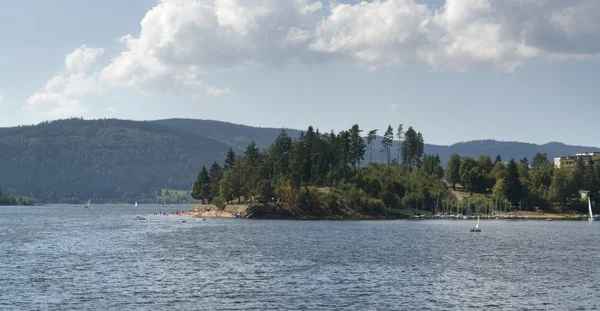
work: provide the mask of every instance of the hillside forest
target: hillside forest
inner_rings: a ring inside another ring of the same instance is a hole
[[[363,131],[357,123],[349,129],[336,133],[322,133],[310,126],[294,140],[283,129],[272,145],[263,150],[257,148],[255,142],[250,142],[242,154],[236,154],[231,148],[227,154],[222,165],[217,162],[208,167],[203,166],[193,186],[192,195],[195,199],[211,202],[220,207],[231,202],[255,202],[277,204],[314,212],[331,213],[341,209],[350,209],[357,213],[368,214],[377,214],[386,208],[440,211],[440,205],[464,206],[463,212],[479,212],[491,205],[499,211],[501,205],[512,209],[553,211],[566,210],[585,210],[585,204],[580,195],[581,190],[588,191],[593,201],[597,201],[600,188],[600,165],[579,159],[574,167],[555,168],[544,153],[537,153],[531,162],[526,158],[504,162],[500,157],[481,156],[477,158],[452,154],[444,169],[438,155],[424,153],[424,136],[411,127],[405,130],[401,124],[395,129],[389,126],[378,143],[376,130],[367,131],[366,140],[362,139]],[[373,163],[372,158],[375,153],[384,154],[385,160],[383,164]],[[469,207],[458,201],[459,197],[469,197]],[[400,142],[397,148],[392,148],[394,139]]]
[[[17,197],[6,191],[2,191],[0,188],[0,206],[12,206],[29,205],[33,205],[33,201],[29,198]]]
[[[255,147],[264,153],[280,133],[280,129],[255,127],[211,120],[171,119],[152,121],[139,121],[112,119],[84,120],[79,118],[43,122],[37,125],[0,128],[0,188],[6,193],[33,198],[37,204],[52,203],[64,203],[83,204],[91,199],[93,203],[165,203],[170,204],[195,202],[189,193],[203,165],[209,168],[214,161],[221,163],[230,149],[236,154],[243,155],[250,142],[255,141]],[[533,158],[537,152],[555,155],[597,151],[599,148],[551,143],[540,145],[526,143],[484,140],[452,144],[447,146],[424,143],[424,154],[419,160],[425,162],[425,154],[438,155],[444,165],[454,152],[477,159],[481,154],[500,155],[506,159]],[[392,165],[403,160],[396,152],[402,147],[394,133],[391,146],[387,140],[389,153],[383,148],[384,132],[371,131],[360,133],[367,148],[357,170],[368,170],[365,166],[370,163]],[[287,134],[292,141],[299,139],[301,130],[288,129]],[[351,176],[345,176],[343,182],[350,184]],[[328,191],[323,186],[319,191]],[[319,181],[318,185],[329,185]],[[525,200],[525,206],[532,202]],[[463,189],[458,184],[457,191]]]

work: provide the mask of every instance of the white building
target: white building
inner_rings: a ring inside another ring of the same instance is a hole
[[[581,153],[577,153],[576,155],[558,156],[554,156],[554,164],[557,168],[573,166],[578,159],[582,158],[586,164],[589,160],[593,160],[595,162],[600,161],[600,152],[585,152]]]

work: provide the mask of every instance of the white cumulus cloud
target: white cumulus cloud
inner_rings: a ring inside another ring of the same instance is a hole
[[[67,72],[72,73],[78,73],[85,72],[96,60],[100,56],[104,53],[104,50],[100,48],[89,48],[84,45],[80,48],[76,49],[71,53],[67,55],[65,62]]]
[[[460,71],[481,66],[491,66],[511,71],[525,60],[536,58],[555,59],[597,57],[600,52],[600,38],[597,34],[600,29],[600,1],[594,0],[551,1],[547,0],[446,0],[443,7],[435,9],[413,0],[374,0],[353,4],[333,3],[329,14],[317,26],[314,39],[310,46],[312,50],[324,52],[372,67],[399,65],[418,60],[424,61],[435,67],[447,68]]]
[[[310,37],[310,33],[308,30],[296,28],[294,27],[295,28],[291,28],[284,39],[284,43],[287,43],[291,45],[295,45],[300,44],[307,41]]]
[[[322,1],[304,0],[163,0],[146,14],[141,23],[141,30],[139,36],[127,35],[120,39],[125,49],[102,72],[102,81],[119,86],[131,86],[146,90],[161,87],[171,89],[182,88],[195,93],[204,93],[217,87],[205,85],[204,78],[214,72],[245,69],[265,65],[279,66],[293,60],[312,61],[341,60],[374,68],[418,62],[425,62],[434,67],[461,71],[475,67],[489,66],[511,71],[529,58],[555,59],[597,57],[600,52],[600,0],[551,1],[547,0],[446,0],[442,7],[435,8],[416,0],[375,0],[358,2],[354,4],[332,1],[325,8]],[[217,88],[220,94],[226,93],[227,88]]]
[[[353,5],[340,3],[331,5],[330,13],[316,27],[314,39],[310,46],[311,50],[330,53],[347,60],[364,64],[385,66],[390,65],[398,65],[415,61],[420,50],[429,44],[429,40],[425,23],[431,14],[429,7],[424,4],[418,4],[411,0],[395,0],[393,1],[384,1],[362,2]]]
[[[139,36],[126,35],[121,40],[125,50],[111,62],[101,73],[102,81],[114,86],[129,86],[144,90],[151,90],[156,88],[180,90],[184,90],[194,95],[204,94],[219,95],[226,94],[229,90],[225,87],[210,86],[205,83],[204,78],[208,74],[221,71],[238,70],[269,64],[273,65],[282,64],[307,52],[306,46],[309,32],[298,27],[309,20],[310,15],[322,8],[321,1],[295,0],[282,1],[278,0],[163,0],[145,15],[141,23],[141,31]],[[305,41],[304,47],[297,44]]]
[[[89,74],[87,71],[105,51],[100,48],[89,48],[84,45],[67,55],[65,62],[65,71],[59,73],[48,81],[41,92],[33,94],[27,99],[25,108],[32,112],[42,115],[45,118],[62,118],[74,116],[83,116],[87,112],[87,108],[81,105],[80,100],[83,96],[100,92],[102,88],[96,77],[96,73]]]
[[[503,69],[512,70],[526,60],[535,58],[552,59],[598,57],[600,51],[600,37],[596,34],[600,28],[600,2],[592,0],[549,1],[547,0],[446,0],[444,7],[434,15],[431,24],[435,26],[435,33],[439,35],[439,39],[433,42],[433,47],[424,53],[424,58],[435,66],[448,67],[462,70],[481,65],[492,65]]]
[[[316,63],[337,60],[371,69],[423,62],[435,68],[459,71],[480,67],[488,67],[508,71],[514,70],[526,61],[534,59],[553,60],[597,58],[600,54],[600,0],[446,0],[440,8],[429,6],[420,0],[366,0],[362,2],[305,0],[159,0],[158,4],[146,13],[140,24],[140,33],[123,35],[119,40],[123,49],[101,68],[93,70],[99,57],[104,53],[104,49],[81,46],[65,58],[65,70],[48,81],[42,90],[27,100],[27,106],[32,109],[43,109],[47,116],[81,115],[87,109],[80,104],[81,97],[111,88],[132,87],[144,93],[171,92],[197,97],[202,95],[221,96],[232,91],[226,86],[213,86],[209,81],[212,74],[268,66],[282,66],[294,61]]]

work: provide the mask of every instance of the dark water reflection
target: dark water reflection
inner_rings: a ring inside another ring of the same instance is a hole
[[[187,223],[180,223],[177,217],[153,216],[161,207],[122,207],[96,206],[89,209],[67,207],[0,208],[0,310],[365,310],[593,310],[600,307],[596,296],[600,287],[598,262],[600,258],[600,222],[482,221],[482,233],[467,232],[473,224],[465,221],[397,221],[361,222],[255,221],[235,219],[208,219],[203,222],[189,218]],[[133,221],[135,215],[146,215],[147,221]]]

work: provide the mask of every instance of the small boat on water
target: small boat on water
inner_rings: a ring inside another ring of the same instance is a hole
[[[184,223],[182,222],[186,222],[186,220],[182,218],[181,217],[180,222]]]
[[[135,219],[133,220],[146,220],[146,218],[141,216],[137,216],[133,218]]]
[[[547,221],[553,221],[553,219],[549,218],[547,219],[545,220]]]
[[[138,205],[138,203],[136,201],[134,205],[136,208]]]
[[[591,199],[589,195],[588,196],[588,200],[589,214],[588,221],[590,221],[590,222],[595,220],[594,216],[592,212],[592,208]]]
[[[89,199],[85,207],[85,208],[89,208],[90,207],[91,199]]]
[[[477,219],[477,223],[475,227],[470,229],[470,232],[481,232],[481,229],[479,227],[479,216]]]

